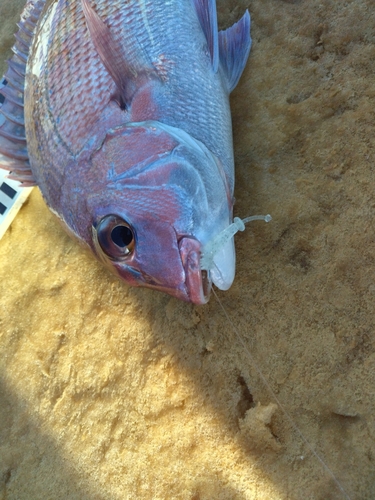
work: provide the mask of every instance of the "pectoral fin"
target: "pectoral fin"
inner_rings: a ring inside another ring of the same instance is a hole
[[[91,39],[100,58],[103,64],[115,83],[117,88],[115,99],[123,109],[128,107],[136,90],[141,86],[145,79],[149,78],[152,73],[156,73],[155,68],[150,64],[141,47],[137,47],[137,42],[135,38],[128,42],[132,45],[127,47],[126,41],[115,35],[90,4],[89,0],[81,0],[83,10]]]

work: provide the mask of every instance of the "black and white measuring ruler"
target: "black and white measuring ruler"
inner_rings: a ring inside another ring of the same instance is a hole
[[[6,178],[9,173],[7,171],[0,169],[0,240],[17,214],[22,205],[26,200],[33,188],[34,187],[20,187],[20,183]],[[2,80],[0,83],[0,88],[7,84],[6,80]],[[0,107],[4,100],[3,96],[0,94]]]

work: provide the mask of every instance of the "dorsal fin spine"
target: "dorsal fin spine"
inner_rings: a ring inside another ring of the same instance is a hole
[[[7,120],[12,123],[18,126],[24,126],[24,123],[23,108],[19,109],[12,106],[12,112],[8,109],[1,109],[0,111]],[[0,129],[0,134],[2,135],[1,133],[2,129]]]
[[[10,132],[9,133],[6,129],[2,130],[2,136],[11,141],[14,142],[26,144],[26,137]]]
[[[17,33],[16,32],[15,37],[17,41],[22,47],[24,50],[24,51],[28,49],[28,41],[26,41]]]
[[[23,99],[26,67],[29,52],[37,22],[47,0],[29,0],[26,5],[21,15],[21,21],[17,25],[19,29],[15,36],[16,40],[15,44],[12,48],[14,55],[8,62],[8,67],[4,77],[10,88],[0,89],[0,93],[5,98],[0,112],[3,116],[0,128],[0,168],[11,171],[9,177],[29,186],[35,184],[29,164],[25,137]]]
[[[14,58],[7,61],[8,67],[10,68],[20,76],[24,78],[25,77],[26,69],[26,65],[18,62],[17,62]]]
[[[5,85],[0,91],[0,92],[4,98],[17,105],[21,107],[23,107],[23,96],[24,95],[19,92],[14,90],[10,85]]]
[[[25,24],[20,22],[21,23],[17,23],[17,27],[19,28],[18,34],[22,33],[26,36],[28,36],[31,38],[33,37],[33,33],[27,28]]]
[[[13,53],[20,59],[25,63],[27,63],[28,54],[25,53],[19,45],[20,45],[18,41],[17,40],[16,46],[15,44],[12,48]]]

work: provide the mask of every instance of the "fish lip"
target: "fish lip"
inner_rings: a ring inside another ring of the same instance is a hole
[[[204,304],[208,302],[210,295],[211,287],[212,283],[208,272],[202,271],[200,266],[201,254],[201,245],[199,241],[193,237],[185,236],[179,242],[179,247],[181,259],[185,274],[186,300],[198,305]]]

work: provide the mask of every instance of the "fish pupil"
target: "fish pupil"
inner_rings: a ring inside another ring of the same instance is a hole
[[[112,229],[111,234],[111,238],[114,243],[119,247],[122,248],[126,247],[132,243],[133,239],[133,234],[130,228],[123,225],[117,225]]]

